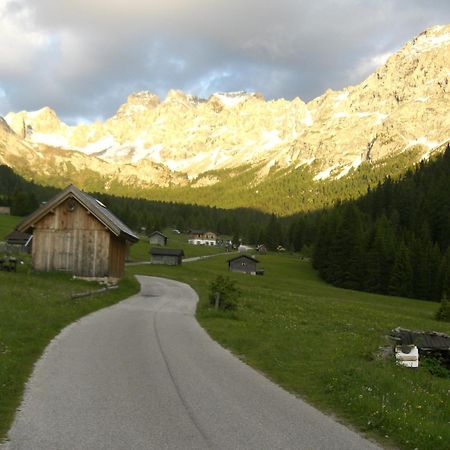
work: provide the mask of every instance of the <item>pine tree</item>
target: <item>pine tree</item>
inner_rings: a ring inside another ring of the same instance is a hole
[[[404,242],[401,242],[397,249],[389,283],[388,294],[405,297],[410,297],[412,294],[412,281],[413,273],[410,253]]]
[[[283,239],[281,227],[279,222],[275,214],[272,214],[269,222],[266,228],[265,237],[266,242],[265,243],[269,250],[275,250],[278,246],[283,244]]]

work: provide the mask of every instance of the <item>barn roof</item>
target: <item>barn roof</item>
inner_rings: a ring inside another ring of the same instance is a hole
[[[13,230],[12,232],[7,235],[5,239],[8,244],[17,245],[22,245],[27,246],[30,242],[32,239],[32,235],[28,233],[24,233],[16,230]]]
[[[160,248],[151,248],[150,253],[151,255],[164,256],[184,256],[184,251],[181,249]]]
[[[157,235],[158,235],[166,239],[168,239],[167,236],[164,235],[164,234],[159,231],[155,231],[153,232],[148,236],[151,237]]]
[[[391,336],[393,339],[398,341],[403,345],[416,345],[419,349],[426,350],[441,350],[446,351],[450,350],[450,336],[438,332],[430,331],[432,332],[412,331],[398,327],[392,331]]]
[[[237,256],[228,260],[228,264],[229,263],[236,260],[243,258],[245,258],[254,262],[259,263],[259,262],[256,258],[246,255],[240,255],[238,256]]]
[[[100,201],[80,190],[75,186],[71,184],[32,213],[17,225],[16,230],[23,232],[27,232],[31,230],[34,224],[40,220],[52,210],[69,198],[74,198],[111,231],[114,235],[123,237],[127,240],[134,242],[140,240],[128,226],[127,226],[103,205]]]
[[[208,229],[189,229],[189,234],[201,234],[212,233],[217,234],[217,233]]]

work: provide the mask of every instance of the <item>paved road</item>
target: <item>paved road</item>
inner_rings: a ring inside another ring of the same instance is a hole
[[[238,360],[210,339],[193,317],[197,296],[188,285],[160,278],[140,276],[141,293],[114,306],[90,315],[65,329],[48,347],[43,357],[37,364],[27,388],[23,403],[11,430],[6,449],[40,450],[123,449],[129,450],[152,449],[343,449],[376,449],[376,446],[284,391]]]

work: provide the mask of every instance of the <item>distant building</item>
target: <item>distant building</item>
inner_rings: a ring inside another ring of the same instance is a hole
[[[266,255],[267,253],[267,249],[265,245],[263,244],[262,244],[256,247],[257,252],[261,255]]]
[[[35,270],[44,271],[63,271],[72,273],[77,276],[92,278],[108,277],[119,278],[125,273],[125,260],[130,245],[139,240],[132,230],[123,223],[115,216],[98,200],[81,191],[75,185],[70,185],[44,204],[22,221],[16,228],[20,232],[33,234],[32,257],[32,264]]]
[[[257,264],[260,262],[254,258],[247,255],[240,255],[236,257],[228,260],[229,271],[235,272],[239,272],[254,275],[261,275],[265,272],[261,269],[257,269]]]
[[[155,231],[149,235],[149,240],[150,244],[163,246],[167,245],[167,240],[169,239],[165,235],[158,231]]]
[[[32,240],[33,236],[32,234],[20,232],[16,230],[14,230],[5,237],[6,247],[6,251],[9,253],[17,253],[22,252],[31,253],[32,245]]]
[[[211,231],[199,230],[189,230],[190,238],[187,243],[194,245],[208,245],[213,246],[217,245],[217,237],[218,237],[217,233]]]
[[[254,249],[250,246],[245,245],[241,244],[238,247],[238,252],[243,253],[243,252],[247,252],[252,250]]]
[[[182,258],[184,255],[184,251],[180,249],[160,248],[153,248],[150,250],[151,260],[153,264],[178,265],[182,265]]]
[[[10,215],[11,211],[10,212],[10,207],[8,206],[0,206],[0,215]]]

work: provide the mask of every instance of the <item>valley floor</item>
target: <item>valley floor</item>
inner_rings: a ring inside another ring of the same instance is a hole
[[[89,289],[86,283],[72,280],[65,274],[32,274],[22,265],[18,273],[0,273],[0,439],[4,437],[20,400],[24,384],[33,366],[50,340],[65,326],[92,311],[114,303],[136,291],[136,284],[130,276],[137,274],[171,278],[191,285],[200,297],[196,318],[211,337],[253,367],[281,386],[370,437],[375,437],[382,445],[409,448],[444,450],[450,441],[448,422],[450,415],[450,387],[448,378],[431,374],[423,363],[416,371],[396,366],[392,359],[381,359],[378,348],[388,345],[386,335],[395,327],[450,332],[450,324],[434,321],[434,315],[438,307],[436,303],[370,294],[334,288],[321,281],[308,262],[295,255],[270,254],[258,257],[266,273],[256,277],[228,272],[227,255],[196,261],[177,267],[146,265],[127,267],[128,274],[121,288],[103,296],[73,301],[68,294]],[[208,298],[211,283],[219,274],[229,276],[241,292],[236,310],[228,312],[218,311],[209,306]]]

